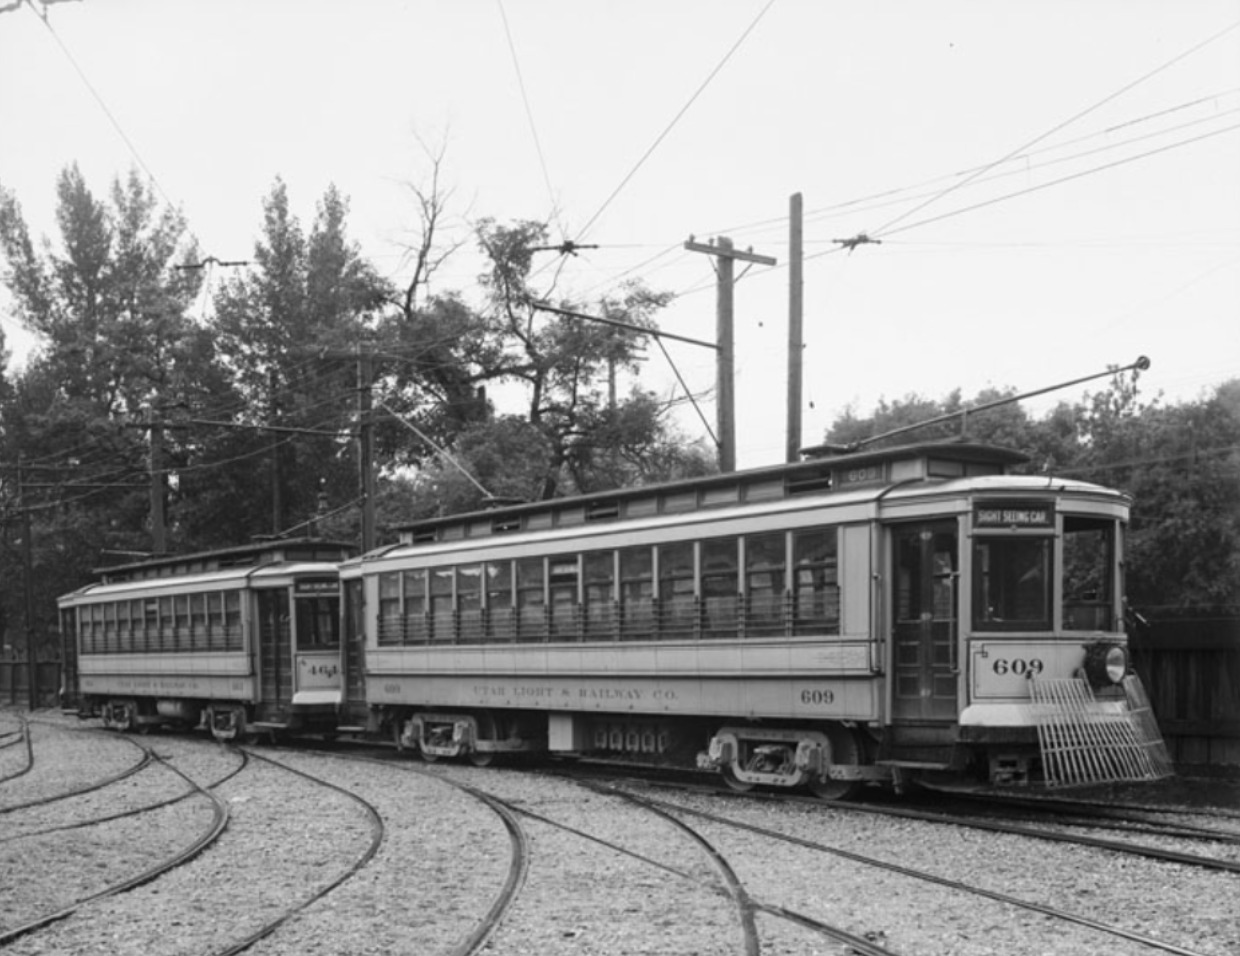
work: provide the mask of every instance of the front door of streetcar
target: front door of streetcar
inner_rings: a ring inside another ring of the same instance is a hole
[[[893,720],[927,721],[955,720],[957,710],[956,639],[957,627],[958,532],[955,521],[901,525],[892,527],[893,549]]]

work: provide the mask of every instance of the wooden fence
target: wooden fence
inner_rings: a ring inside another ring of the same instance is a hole
[[[1240,618],[1229,616],[1201,616],[1192,618],[1153,620],[1130,635],[1133,663],[1147,691],[1171,757],[1180,771],[1205,770],[1240,773]]]

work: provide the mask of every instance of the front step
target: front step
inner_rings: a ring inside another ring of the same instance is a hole
[[[921,770],[945,770],[953,768],[956,755],[956,728],[954,724],[933,723],[929,724],[899,724],[886,727],[876,762],[880,765]]]

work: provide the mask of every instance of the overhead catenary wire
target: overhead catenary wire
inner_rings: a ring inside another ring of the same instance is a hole
[[[620,193],[627,185],[731,58],[774,4],[774,0],[769,0],[757,14],[728,51],[644,153],[593,215],[578,232],[575,240],[580,242]]]
[[[502,22],[506,39],[530,131],[534,144],[545,185],[551,205],[552,216],[558,220],[558,205],[552,184],[545,155],[534,119],[533,113],[503,0],[496,0]],[[564,233],[563,225],[560,223],[560,232]]]
[[[135,161],[154,185],[169,207],[175,207],[164,188],[145,161],[137,148],[101,95],[84,71],[71,51],[53,26],[46,10],[41,14],[32,3],[28,3],[29,8],[40,19],[79,77],[133,157]]]
[[[1238,20],[1103,98],[1018,147],[999,159],[980,168],[973,174],[932,196],[920,204],[889,221],[871,232],[877,238],[891,233],[894,226],[977,178],[996,166],[1014,157],[1128,92],[1174,65],[1205,48],[1240,27],[1240,20]]]

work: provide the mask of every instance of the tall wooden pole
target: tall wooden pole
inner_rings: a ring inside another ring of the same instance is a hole
[[[778,261],[774,258],[755,254],[750,251],[736,251],[730,238],[720,237],[709,244],[700,244],[691,239],[683,245],[687,250],[701,252],[714,256],[716,260],[717,287],[717,397],[718,457],[720,470],[725,473],[734,471],[736,467],[735,412],[734,397],[734,372],[733,261],[738,260],[773,266]]]
[[[802,440],[803,322],[803,231],[802,196],[796,192],[790,198],[789,265],[789,310],[787,372],[788,388],[786,454],[786,462],[793,463],[799,461]]]
[[[167,549],[165,503],[165,478],[163,466],[163,434],[164,428],[159,409],[153,405],[149,408],[150,472],[150,493],[152,550],[156,555],[166,553]]]
[[[22,547],[24,570],[24,614],[25,638],[28,672],[28,708],[33,712],[38,706],[38,674],[36,656],[34,623],[33,560],[31,509],[30,504],[27,500],[24,476],[24,461],[19,453],[17,472],[17,484],[19,506],[22,514]]]
[[[358,427],[358,451],[359,485],[361,496],[361,549],[364,554],[375,547],[375,487],[373,463],[373,432],[371,356],[362,350],[359,344],[357,352]]]
[[[730,238],[720,237],[717,244],[718,253],[716,262],[717,282],[716,339],[719,347],[717,351],[717,430],[719,441],[719,468],[724,474],[736,470],[735,450],[734,331],[733,244]]]

